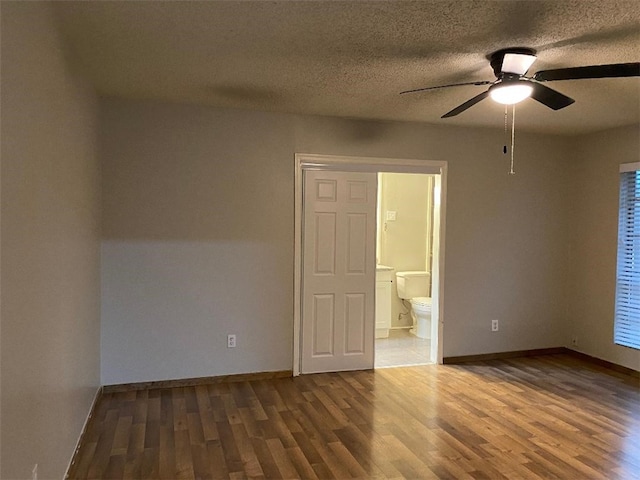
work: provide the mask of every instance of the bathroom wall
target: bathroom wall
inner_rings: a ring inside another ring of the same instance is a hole
[[[563,344],[566,313],[566,184],[571,144],[563,137],[519,133],[516,176],[508,176],[508,164],[501,152],[503,133],[500,129],[471,129],[398,122],[375,122],[211,108],[156,102],[104,99],[101,103],[101,147],[103,183],[102,310],[102,381],[106,384],[292,368],[293,324],[293,295],[294,153],[310,153],[448,161],[444,303],[444,356],[449,356],[551,347]],[[238,334],[238,348],[226,349],[226,334]],[[490,332],[490,319],[501,318],[501,332]]]
[[[425,270],[429,261],[427,252],[429,245],[428,240],[431,236],[430,220],[432,213],[431,199],[432,195],[431,179],[428,175],[393,173],[380,173],[379,178],[379,184],[381,200],[381,218],[379,223],[380,249],[379,255],[380,263],[393,267],[396,271],[417,270]],[[407,308],[398,297],[394,296],[392,304],[392,327],[406,327],[412,324],[411,317],[407,312]],[[388,211],[396,212],[396,220],[389,220],[387,216]]]
[[[73,74],[66,63],[51,10],[51,2],[3,2],[1,6],[2,80],[1,100],[2,114],[1,137],[1,273],[2,299],[0,312],[1,338],[0,456],[2,460],[0,479],[31,479],[34,466],[38,464],[38,479],[62,479],[100,383],[100,328],[99,267],[100,230],[99,166],[96,147],[97,101],[92,91]]]

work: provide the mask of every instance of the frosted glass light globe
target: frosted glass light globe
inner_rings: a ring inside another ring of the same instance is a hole
[[[523,82],[519,82],[511,84],[497,84],[490,89],[490,95],[493,100],[499,103],[509,105],[518,103],[530,96],[533,90],[532,86]]]

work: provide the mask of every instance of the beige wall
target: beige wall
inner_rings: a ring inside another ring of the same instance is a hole
[[[102,380],[104,384],[287,369],[291,369],[293,289],[293,152],[291,133],[292,117],[251,112],[108,100],[102,103],[101,127],[103,167],[104,216],[103,233]],[[237,349],[226,349],[226,335],[237,334]]]
[[[296,151],[331,154],[409,158],[447,161],[449,166],[447,187],[444,297],[444,356],[463,355],[558,346],[563,343],[566,312],[566,254],[567,242],[565,189],[567,180],[567,164],[571,149],[571,142],[559,136],[516,134],[516,176],[508,176],[508,161],[502,153],[503,133],[498,129],[471,129],[393,122],[361,122],[320,117],[301,117],[296,124]],[[498,318],[501,323],[500,332],[490,332],[490,320]]]
[[[106,99],[102,102],[101,149],[103,168],[103,229],[102,382],[112,383],[292,368],[293,276],[293,215],[294,153],[336,154],[448,161],[444,322],[444,356],[560,346],[565,340],[567,218],[565,196],[570,142],[560,137],[518,134],[517,176],[507,176],[508,162],[502,155],[502,132],[387,122],[368,122],[320,117],[297,116],[157,103]],[[226,348],[226,334],[237,333],[239,346],[233,351]],[[501,319],[501,332],[490,333],[490,319]]]
[[[2,76],[1,105],[1,273],[2,301],[0,313],[1,329],[1,477],[6,479],[31,478],[34,464],[38,464],[39,479],[63,478],[99,383],[99,172],[95,147],[95,99],[67,70],[47,4],[28,2],[1,2]]]
[[[382,225],[386,224],[386,228],[381,228],[381,263],[392,266],[398,270],[425,270],[427,262],[428,212],[430,191],[428,175],[383,173],[381,177],[382,193]],[[385,218],[386,211],[396,211],[396,218],[393,222]]]
[[[427,269],[427,238],[431,235],[429,221],[429,211],[432,207],[430,200],[432,194],[431,189],[430,177],[426,175],[394,173],[381,173],[379,180],[379,188],[381,188],[381,212],[382,220],[378,233],[380,237],[380,263],[393,267],[395,271],[422,270]],[[392,327],[406,327],[412,324],[411,317],[408,313],[409,304],[403,306],[394,289],[392,305]],[[396,211],[396,220],[392,221],[386,219],[386,211]]]
[[[614,318],[619,188],[619,164],[640,161],[640,127],[632,126],[573,138],[575,148],[570,172],[571,188],[567,194],[567,201],[570,206],[569,225],[570,235],[569,240],[570,270],[568,314],[569,320],[565,344],[569,346],[572,336],[577,336],[578,346],[573,348],[593,356],[635,369],[640,371],[640,351],[614,344],[612,331]]]

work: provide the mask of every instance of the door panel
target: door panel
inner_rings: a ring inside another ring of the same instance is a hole
[[[366,251],[362,246],[366,245],[367,237],[367,214],[347,214],[347,221],[346,243],[347,249],[347,274],[356,275],[366,275],[366,262],[367,260]]]
[[[345,335],[345,355],[364,354],[364,345],[366,314],[366,299],[364,294],[346,294]]]
[[[329,356],[333,355],[334,349],[334,333],[335,319],[334,315],[335,307],[335,296],[331,294],[314,295],[313,300],[314,307],[313,310],[313,356]]]
[[[301,372],[306,373],[373,368],[374,350],[375,248],[377,175],[372,173],[338,172],[304,170],[303,223],[303,248]]]
[[[315,213],[315,231],[316,235],[315,244],[323,247],[315,249],[315,264],[314,273],[317,275],[335,275],[335,259],[336,237],[336,213]]]

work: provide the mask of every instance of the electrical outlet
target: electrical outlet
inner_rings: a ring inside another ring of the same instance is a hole
[[[578,346],[578,339],[577,335],[573,335],[571,339],[571,345],[574,346]]]
[[[499,320],[495,319],[491,321],[491,331],[493,332],[495,332],[499,331]]]
[[[227,347],[230,348],[235,348],[236,346],[236,335],[234,334],[229,334],[227,337]]]
[[[35,464],[32,470],[32,480],[38,480],[38,464]]]

